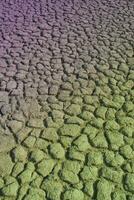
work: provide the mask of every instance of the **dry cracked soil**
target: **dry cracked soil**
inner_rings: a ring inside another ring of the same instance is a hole
[[[8,0],[0,0],[0,7],[0,200],[134,200],[134,0],[128,0]]]

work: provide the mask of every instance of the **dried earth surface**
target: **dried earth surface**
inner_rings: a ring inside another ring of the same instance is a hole
[[[130,0],[49,0],[11,0],[0,0],[0,7],[0,200],[134,200],[134,1]]]

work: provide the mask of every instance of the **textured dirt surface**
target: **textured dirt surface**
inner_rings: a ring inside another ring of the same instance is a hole
[[[134,1],[126,0],[57,0],[32,0],[0,0],[0,7],[0,200],[134,200]]]

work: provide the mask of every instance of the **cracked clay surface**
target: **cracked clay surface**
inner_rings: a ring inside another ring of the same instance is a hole
[[[0,200],[134,200],[134,1],[129,0],[35,0],[0,0],[0,7]]]

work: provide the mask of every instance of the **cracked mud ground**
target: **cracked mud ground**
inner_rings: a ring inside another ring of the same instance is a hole
[[[0,200],[134,200],[134,1],[126,0],[62,0],[56,1],[38,0],[12,0],[0,0],[0,7]]]

